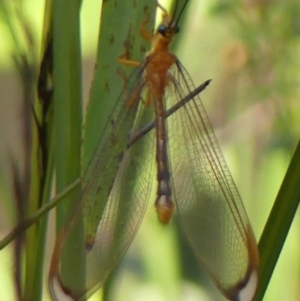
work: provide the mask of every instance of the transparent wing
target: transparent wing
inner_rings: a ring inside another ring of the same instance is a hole
[[[202,263],[224,295],[233,300],[251,300],[256,290],[258,273],[258,252],[254,236],[246,213],[239,194],[222,154],[207,115],[202,104],[200,97],[195,97],[179,110],[168,118],[169,149],[172,172],[172,185],[179,217],[191,246],[198,261]],[[168,108],[192,91],[193,85],[189,76],[178,61],[172,70],[173,82],[170,86],[167,94]]]
[[[82,184],[83,194],[81,204],[74,217],[62,234],[57,240],[51,268],[50,277],[51,290],[56,297],[62,291],[73,300],[84,300],[98,288],[102,286],[108,275],[118,263],[133,239],[138,229],[145,212],[150,194],[152,181],[154,174],[154,135],[152,131],[136,142],[128,149],[130,140],[143,125],[153,119],[153,109],[147,107],[140,101],[145,85],[143,74],[147,62],[146,60],[142,67],[132,75],[117,103],[102,134],[97,147],[83,177]],[[67,282],[60,270],[65,246],[72,235],[72,231],[76,228],[78,217],[83,214],[85,242],[77,247],[85,249],[85,289],[81,289],[72,283]],[[128,106],[129,101],[132,105]]]

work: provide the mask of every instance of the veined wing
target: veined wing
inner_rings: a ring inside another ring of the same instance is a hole
[[[258,263],[259,259],[257,247],[250,223],[239,194],[222,154],[211,125],[200,98],[197,96],[174,114],[167,119],[169,136],[169,151],[172,174],[172,188],[175,193],[175,200],[180,220],[197,259],[205,268],[224,295],[231,300],[248,301],[252,300],[257,287],[258,277]],[[167,109],[193,89],[192,81],[178,60],[176,65],[172,69],[173,82],[168,88],[167,103]]]
[[[83,300],[92,294],[95,290],[103,285],[108,275],[121,259],[136,234],[146,209],[154,176],[154,130],[137,141],[128,149],[129,141],[143,125],[154,118],[153,109],[146,107],[140,99],[145,87],[143,72],[147,60],[131,77],[128,84],[122,93],[116,105],[100,138],[99,143],[83,177],[83,192],[81,205],[71,222],[57,241],[51,267],[50,276],[51,289],[55,296],[62,291],[72,300]],[[67,283],[61,274],[60,267],[60,257],[63,252],[65,243],[72,234],[76,221],[77,216],[83,210],[84,219],[85,245],[78,247],[86,249],[85,266],[86,289],[80,290],[71,283]],[[127,107],[130,101],[131,106]]]

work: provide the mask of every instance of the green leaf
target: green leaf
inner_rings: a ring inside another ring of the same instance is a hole
[[[66,0],[67,1],[53,0],[53,51],[54,61],[53,80],[54,92],[53,96],[54,106],[55,155],[56,181],[56,190],[58,194],[68,185],[80,177],[81,138],[82,118],[82,91],[81,56],[80,33],[80,1]],[[62,253],[61,269],[64,281],[69,282],[71,287],[84,287],[84,268],[85,264],[84,255],[84,250],[78,247],[83,239],[83,228],[82,221],[78,215],[75,226],[75,230],[69,238]],[[57,226],[59,231],[66,225],[74,214],[80,200],[80,189],[75,189],[65,201],[57,206]]]
[[[261,260],[260,271],[260,279],[259,286],[255,301],[263,300],[264,295],[279,257],[295,215],[296,214],[300,199],[300,191],[299,187],[300,179],[300,141],[298,144],[283,181],[270,214],[259,243],[259,248]]]

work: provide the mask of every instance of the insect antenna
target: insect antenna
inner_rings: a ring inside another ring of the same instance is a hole
[[[172,12],[172,17],[170,22],[169,27],[172,27],[174,20],[174,18],[176,14],[178,6],[178,0],[175,2],[175,7],[173,13]],[[176,22],[173,24],[175,25],[178,23]]]
[[[186,0],[184,4],[183,5],[182,9],[180,11],[175,23],[175,25],[178,25],[180,19],[183,13],[183,11],[184,11],[187,4],[189,0]],[[178,6],[178,1],[176,1],[174,13],[174,17]],[[172,22],[170,23],[173,23],[174,19],[173,21],[173,16],[172,18]]]

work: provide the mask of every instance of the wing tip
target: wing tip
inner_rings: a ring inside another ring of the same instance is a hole
[[[256,241],[250,224],[248,224],[247,235],[248,250],[249,260],[247,271],[244,278],[235,285],[228,290],[223,291],[225,295],[229,300],[234,301],[251,301],[254,299],[257,289],[259,281],[259,253]]]
[[[259,279],[259,253],[257,245],[253,231],[250,224],[248,224],[247,231],[248,252],[249,256],[249,261],[248,270],[245,279],[236,286],[235,293],[235,297],[231,300],[236,301],[252,301],[254,298],[257,290]]]
[[[245,282],[243,287],[239,288],[236,300],[239,301],[252,301],[255,295],[258,285],[258,278],[259,278],[258,274],[258,270],[254,269],[252,271],[247,279],[247,281]]]
[[[234,301],[251,301],[253,300],[257,290],[259,278],[259,274],[257,269],[255,268],[254,268],[247,273],[247,277],[236,285],[228,289],[224,290],[221,289],[221,291],[229,300]]]
[[[74,301],[77,299],[75,299],[68,294],[62,285],[60,279],[56,273],[49,275],[49,288],[52,298],[57,301],[61,300],[68,301]]]

